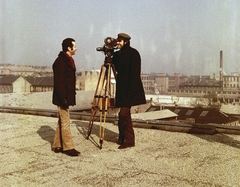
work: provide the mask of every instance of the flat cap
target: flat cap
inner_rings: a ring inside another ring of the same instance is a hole
[[[131,38],[128,34],[124,33],[120,33],[119,32],[118,37],[117,39],[130,40]]]

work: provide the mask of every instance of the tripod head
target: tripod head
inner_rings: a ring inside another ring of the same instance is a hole
[[[111,63],[112,61],[112,59],[114,51],[117,47],[117,40],[111,37],[108,37],[104,39],[104,43],[106,43],[102,46],[104,47],[97,47],[96,49],[97,51],[101,51],[104,52],[105,56],[105,61],[103,62],[107,63]]]

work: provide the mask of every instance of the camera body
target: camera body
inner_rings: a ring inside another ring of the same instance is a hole
[[[107,59],[108,58],[112,58],[115,48],[116,50],[117,44],[117,39],[110,37],[108,37],[104,39],[104,43],[103,47],[97,47],[96,50],[99,51],[105,52],[104,53]]]

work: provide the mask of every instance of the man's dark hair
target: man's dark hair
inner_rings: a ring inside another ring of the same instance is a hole
[[[75,42],[75,40],[71,38],[67,38],[63,40],[62,45],[62,50],[63,52],[67,52],[68,51],[68,47],[72,48],[73,46],[72,42]]]

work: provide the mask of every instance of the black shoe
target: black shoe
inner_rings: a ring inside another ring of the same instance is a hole
[[[75,150],[76,149],[70,149],[72,150],[67,150],[62,153],[64,153],[69,156],[79,156],[80,152]]]
[[[130,147],[134,147],[136,145],[133,143],[124,143],[117,148],[119,149],[124,149]]]
[[[59,153],[63,152],[63,149],[60,147],[56,148],[53,148],[53,150],[55,153]]]

